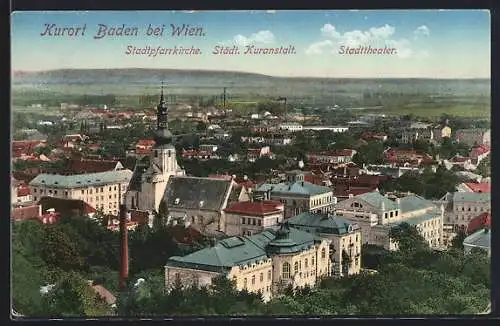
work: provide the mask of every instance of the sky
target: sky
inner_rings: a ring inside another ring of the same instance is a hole
[[[13,71],[37,71],[58,69],[151,68],[222,70],[250,72],[274,76],[298,77],[407,78],[490,78],[490,13],[486,10],[405,10],[279,11],[156,11],[14,12],[11,17],[11,61]],[[200,49],[200,55],[126,55],[127,47],[145,48],[149,46],[154,49],[180,47]],[[110,36],[94,39],[100,24],[106,25],[109,31],[114,27],[138,27],[138,36]],[[48,25],[57,28],[85,26],[84,36],[56,36],[42,35]],[[341,54],[342,47],[357,48],[361,46],[395,49],[391,54]],[[171,25],[201,27],[205,35],[172,37]],[[295,48],[295,54],[245,54],[246,47],[254,45],[254,49]],[[240,52],[236,55],[213,55],[215,46],[230,47],[237,46]],[[145,35],[149,25],[155,27],[165,25],[162,36]]]

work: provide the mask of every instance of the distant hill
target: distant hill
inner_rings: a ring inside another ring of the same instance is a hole
[[[370,79],[324,78],[305,78],[275,77],[259,74],[243,72],[177,69],[138,69],[67,69],[36,72],[13,71],[13,78],[12,82],[14,91],[25,86],[35,86],[43,88],[51,88],[59,85],[68,86],[81,86],[90,87],[98,92],[109,89],[121,88],[124,94],[135,93],[137,89],[153,85],[157,85],[163,80],[172,88],[206,89],[228,87],[255,94],[267,93],[269,94],[312,95],[331,97],[333,93],[341,95],[358,97],[365,91],[377,92],[381,91],[393,93],[456,96],[490,96],[490,79],[463,80],[455,79]],[[133,88],[120,87],[128,85]],[[86,92],[95,92],[87,89]]]

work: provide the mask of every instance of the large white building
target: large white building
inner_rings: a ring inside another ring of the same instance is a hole
[[[157,128],[155,138],[155,145],[149,158],[149,162],[138,161],[135,168],[129,188],[126,194],[126,205],[128,209],[134,209],[144,211],[158,211],[160,203],[164,195],[166,186],[171,176],[183,176],[185,173],[178,165],[176,157],[176,150],[172,142],[172,135],[168,129],[168,107],[164,97],[162,88],[160,102],[157,108]]]
[[[443,199],[443,202],[447,204],[446,218],[444,223],[450,226],[455,231],[461,229],[465,230],[471,220],[482,213],[486,212],[491,213],[491,193],[487,192],[455,192],[447,194]]]
[[[215,277],[223,276],[233,281],[238,290],[245,290],[255,293],[260,291],[265,301],[289,286],[296,288],[307,286],[313,287],[322,277],[332,275],[331,265],[330,241],[312,234],[289,226],[285,223],[280,226],[271,227],[261,232],[251,236],[227,238],[218,242],[215,246],[203,249],[183,257],[171,257],[165,265],[165,290],[168,291],[178,282],[185,286],[192,284],[197,284],[201,286],[210,285]]]
[[[420,233],[428,243],[430,247],[437,248],[442,247],[443,227],[443,222],[444,206],[439,207],[430,201],[415,195],[411,195],[393,200],[381,195],[378,191],[374,191],[356,196],[340,202],[336,206],[335,214],[342,217],[348,221],[359,225],[362,231],[362,239],[363,243],[379,245],[383,246],[387,249],[392,250],[397,250],[397,243],[390,239],[389,234],[390,229],[404,222],[414,226],[418,229]]]

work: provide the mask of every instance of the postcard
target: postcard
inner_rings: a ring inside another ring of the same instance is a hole
[[[285,316],[375,316],[475,315],[491,313],[491,192],[491,68],[490,13],[486,10],[322,10],[186,11],[96,11],[12,12],[12,146],[11,161],[12,279],[11,304],[12,318],[126,318]]]

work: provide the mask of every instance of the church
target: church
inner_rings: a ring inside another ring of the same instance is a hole
[[[125,195],[125,204],[131,216],[136,212],[149,214],[151,224],[152,212],[158,212],[161,203],[163,200],[169,210],[169,221],[181,221],[187,224],[191,224],[201,230],[219,232],[224,232],[225,226],[224,210],[229,203],[241,200],[250,200],[246,194],[242,194],[245,190],[237,187],[235,180],[223,180],[219,178],[207,178],[187,176],[184,170],[179,167],[176,157],[176,151],[173,141],[173,136],[168,129],[168,106],[164,96],[162,85],[160,100],[157,109],[157,129],[155,133],[155,145],[148,163],[138,160],[135,167],[128,189]]]
[[[173,137],[171,133],[168,129],[168,106],[164,96],[163,85],[162,83],[160,102],[157,107],[157,129],[155,133],[155,145],[148,164],[138,161],[136,164],[125,198],[126,205],[129,210],[152,211],[158,211],[167,184],[171,176],[182,176],[186,174],[178,165],[176,157],[176,150],[173,144]]]

